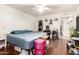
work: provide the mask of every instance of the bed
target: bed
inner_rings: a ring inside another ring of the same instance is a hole
[[[46,33],[40,32],[27,32],[29,33],[16,34],[7,34],[7,42],[8,42],[17,46],[18,47],[19,47],[28,51],[28,54],[30,54],[30,50],[34,47],[34,43],[33,45],[34,40],[36,40],[36,39],[41,37],[45,35],[46,35]]]

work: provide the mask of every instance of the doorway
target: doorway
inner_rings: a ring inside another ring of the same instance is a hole
[[[69,18],[63,18],[60,23],[60,36],[65,37],[69,37],[69,31],[70,27],[69,22]]]

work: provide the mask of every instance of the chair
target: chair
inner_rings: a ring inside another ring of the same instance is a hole
[[[52,32],[52,39],[59,39],[58,33],[58,29],[54,30]]]

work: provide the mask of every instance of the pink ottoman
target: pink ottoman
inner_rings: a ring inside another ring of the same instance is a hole
[[[45,55],[46,53],[46,49],[42,50],[40,50],[34,49],[33,52],[34,55]]]
[[[46,54],[46,46],[45,48],[46,44],[46,41],[42,39],[38,39],[36,40],[35,40],[34,44],[34,48],[33,53],[36,55],[42,55]]]

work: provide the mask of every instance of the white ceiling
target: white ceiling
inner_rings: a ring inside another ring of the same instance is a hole
[[[58,4],[54,5],[47,5],[45,6],[51,9],[47,10],[43,13],[40,15],[45,15],[58,13],[71,11],[76,10],[76,9],[79,5],[77,4]],[[27,13],[34,16],[39,16],[39,14],[36,10],[32,9],[36,7],[35,6],[34,4],[7,4],[7,6],[14,8],[25,13]]]

